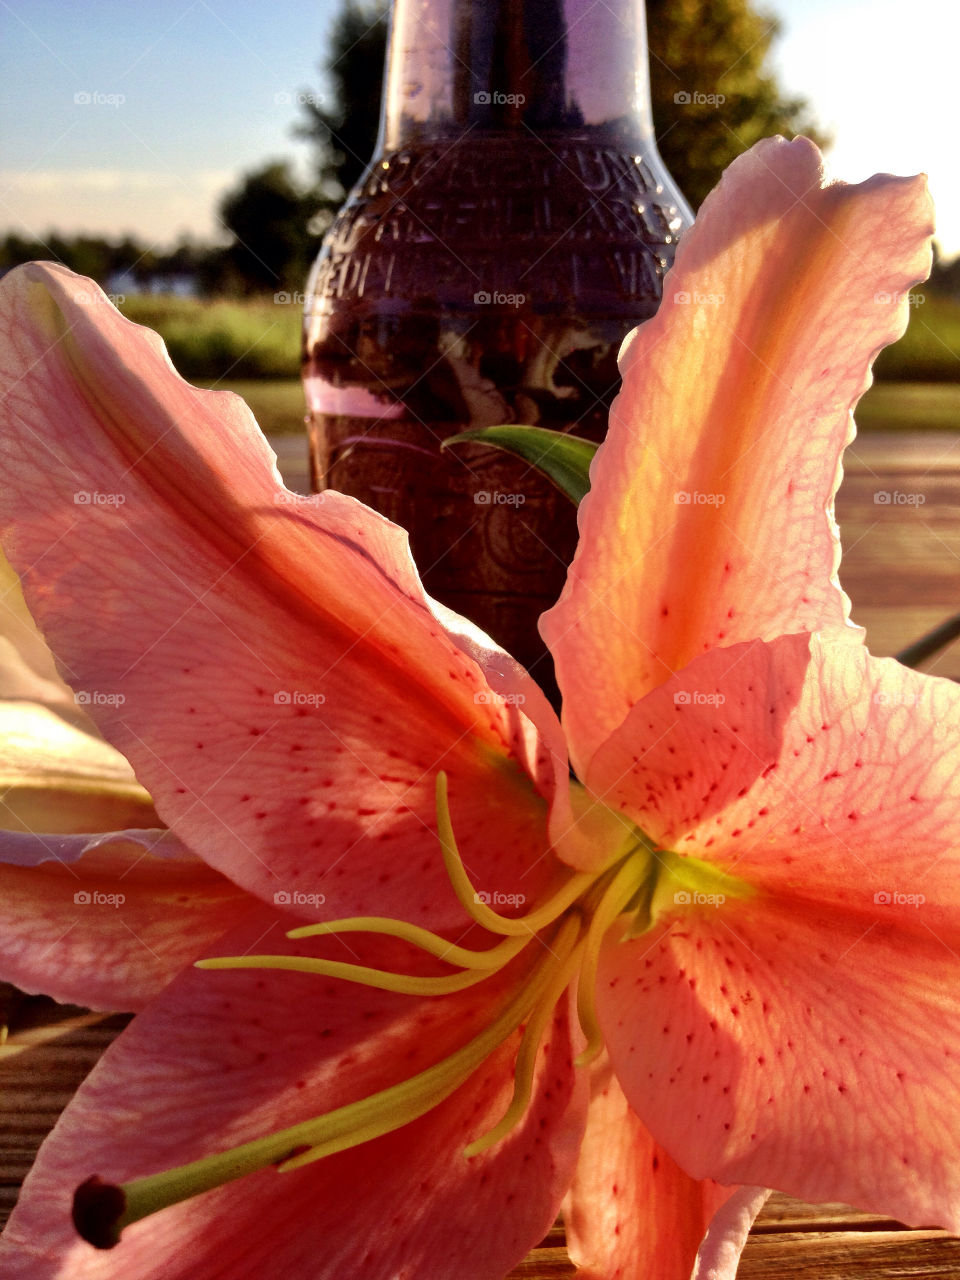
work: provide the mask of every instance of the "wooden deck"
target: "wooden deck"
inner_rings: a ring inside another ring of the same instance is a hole
[[[853,618],[866,626],[870,647],[880,655],[894,652],[960,608],[960,435],[927,437],[867,437],[848,453],[838,509],[845,554],[840,576],[853,601]],[[960,1277],[960,1242],[934,1230],[913,1230],[836,1205],[808,1206],[776,1195],[756,1224],[739,1268],[740,1280],[904,1280],[909,1277]],[[127,1019],[86,1013],[0,989],[0,1022],[4,1021],[3,1000],[12,1035],[0,1049],[0,1222],[4,1222],[38,1145],[83,1078]],[[515,1280],[555,1280],[573,1275],[559,1226],[512,1274]],[[298,440],[284,437],[278,441],[282,469],[292,488],[305,488],[305,456]],[[939,674],[960,678],[960,640],[924,666]]]
[[[753,1231],[740,1263],[739,1280],[905,1280],[909,1277],[960,1277],[960,1241],[935,1230],[908,1230],[889,1220],[865,1215],[839,1205],[809,1206],[779,1195],[772,1198]],[[5,1222],[39,1145],[86,1074],[128,1020],[125,1016],[93,1014],[56,1005],[50,1000],[18,996],[8,988],[7,1015],[13,1030],[6,1044],[0,1047],[0,1224]],[[565,1280],[575,1274],[564,1248],[560,1225],[512,1272],[509,1280]]]

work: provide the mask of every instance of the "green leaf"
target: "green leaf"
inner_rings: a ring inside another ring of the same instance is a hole
[[[564,433],[527,425],[503,425],[464,431],[444,441],[443,448],[465,442],[478,442],[512,453],[529,463],[542,473],[566,496],[577,506],[589,489],[589,466],[598,447],[596,443]]]

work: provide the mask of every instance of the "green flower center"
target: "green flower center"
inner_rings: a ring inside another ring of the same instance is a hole
[[[466,949],[414,924],[382,917],[353,917],[291,929],[290,939],[361,932],[399,938],[458,970],[443,976],[417,976],[319,958],[278,955],[220,957],[197,962],[200,969],[269,968],[305,972],[423,998],[444,996],[488,981],[526,952],[530,959],[506,997],[492,1002],[490,1020],[481,1032],[442,1061],[378,1093],[222,1153],[118,1186],[95,1176],[76,1189],[73,1219],[81,1236],[100,1249],[118,1244],[123,1228],[159,1210],[270,1165],[284,1173],[387,1134],[427,1114],[462,1086],[499,1046],[522,1029],[515,1065],[513,1098],[498,1124],[464,1148],[465,1157],[475,1156],[505,1137],[521,1120],[531,1099],[539,1046],[558,1002],[575,981],[578,1016],[587,1044],[575,1063],[582,1068],[604,1048],[596,1007],[596,979],[602,944],[641,936],[663,914],[753,892],[748,885],[699,860],[659,849],[637,827],[623,825],[624,838],[600,871],[573,872],[541,903],[524,915],[508,918],[496,912],[470,882],[456,843],[447,802],[447,778],[441,772],[436,783],[437,826],[445,868],[458,899],[471,919],[500,940],[485,950]]]

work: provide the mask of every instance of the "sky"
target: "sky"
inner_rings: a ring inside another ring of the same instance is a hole
[[[185,231],[205,241],[217,238],[216,203],[241,174],[274,159],[288,159],[306,176],[310,149],[290,135],[301,114],[297,95],[327,92],[318,69],[338,0],[152,0],[0,0],[0,231],[40,236],[50,230],[132,235],[168,247]],[[836,140],[827,158],[832,175],[854,182],[878,171],[929,174],[938,213],[938,242],[947,257],[960,253],[960,168],[955,124],[956,62],[960,15],[954,0],[929,0],[909,6],[902,0],[760,0],[756,7],[779,17],[784,28],[772,62],[785,91],[807,97],[818,121]]]

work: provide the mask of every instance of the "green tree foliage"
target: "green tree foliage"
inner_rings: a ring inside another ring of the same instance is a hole
[[[803,132],[824,144],[826,140],[809,117],[804,100],[783,97],[766,61],[780,27],[776,20],[755,12],[748,0],[646,0],[653,116],[660,151],[668,167],[693,206],[697,208],[729,162],[763,136]],[[346,192],[354,184],[373,153],[377,132],[387,30],[386,5],[346,0],[332,30],[330,52],[322,67],[334,87],[331,104],[315,105],[307,94],[306,117],[295,132],[316,144],[321,188]]]
[[[316,239],[308,229],[317,208],[317,195],[300,190],[286,162],[272,162],[243,177],[238,187],[226,195],[220,205],[220,215],[224,225],[234,238],[226,253],[228,271],[253,291],[273,291],[300,288],[317,248]]]
[[[334,209],[358,179],[373,155],[378,129],[388,24],[386,3],[346,1],[332,28],[329,51],[321,67],[333,89],[331,102],[308,93],[303,95],[306,118],[295,130],[295,135],[313,143],[316,148],[321,185]]]
[[[646,0],[652,105],[659,152],[694,208],[698,207],[728,164],[762,137],[779,133],[790,137],[802,132],[824,146],[828,139],[814,125],[804,99],[783,97],[772,73],[766,67],[771,45],[781,30],[778,20],[755,12],[748,0]]]
[[[131,282],[134,288],[162,287],[165,279],[178,276],[186,276],[196,281],[201,289],[208,283],[215,288],[219,281],[223,250],[206,247],[188,239],[181,240],[175,248],[165,251],[147,246],[130,236],[111,238],[87,235],[65,236],[51,231],[45,236],[27,238],[11,232],[0,241],[0,274],[20,264],[36,260],[57,261],[105,286],[112,278],[121,277]]]

